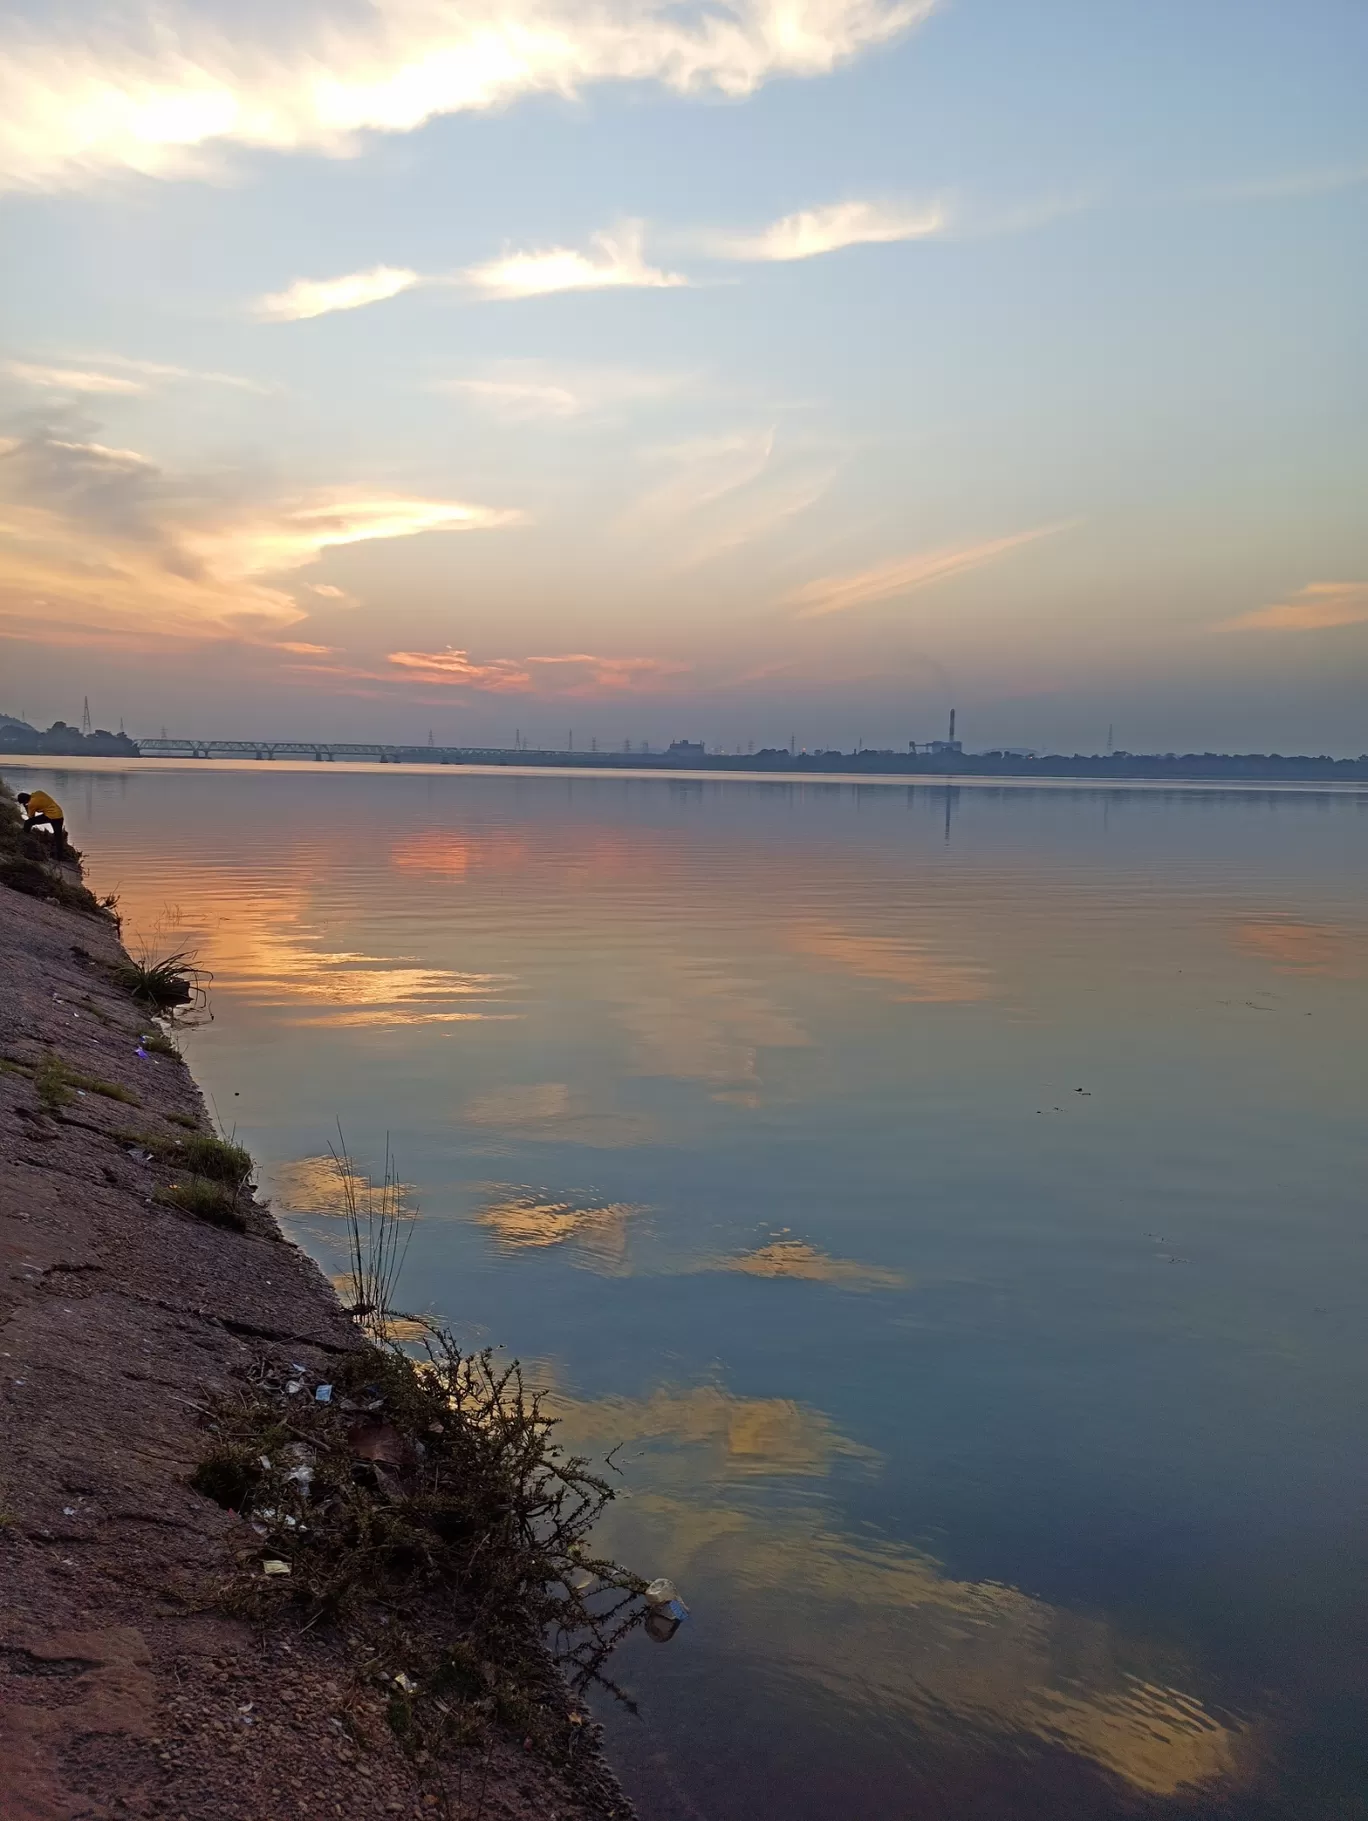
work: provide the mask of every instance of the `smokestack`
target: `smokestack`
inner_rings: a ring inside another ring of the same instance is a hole
[[[956,712],[953,708],[950,712],[949,727],[949,740],[952,744],[955,738]]]

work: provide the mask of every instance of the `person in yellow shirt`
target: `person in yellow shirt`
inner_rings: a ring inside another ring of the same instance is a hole
[[[55,850],[62,851],[65,847],[65,832],[64,813],[60,805],[50,794],[40,790],[32,793],[22,792],[17,794],[17,801],[24,813],[26,828],[47,827],[51,829]]]

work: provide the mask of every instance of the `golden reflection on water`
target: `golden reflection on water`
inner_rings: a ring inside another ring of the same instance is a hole
[[[485,1207],[475,1216],[477,1223],[493,1231],[500,1251],[512,1254],[572,1243],[592,1269],[611,1274],[627,1273],[627,1222],[646,1211],[633,1204],[542,1200],[535,1192],[513,1191]]]
[[[789,952],[854,977],[888,985],[897,990],[888,995],[890,1002],[932,1004],[971,1003],[989,997],[995,990],[989,971],[980,965],[947,959],[933,952],[927,944],[911,937],[862,934],[827,923],[798,923],[789,928],[785,940]]]
[[[1234,926],[1233,943],[1242,953],[1267,962],[1279,973],[1315,975],[1344,980],[1360,977],[1368,968],[1368,935],[1347,926],[1272,919],[1241,921]]]
[[[777,1239],[752,1251],[718,1261],[714,1268],[756,1277],[830,1283],[853,1289],[894,1288],[903,1286],[906,1281],[904,1274],[894,1270],[833,1257],[805,1242]]]
[[[121,905],[131,940],[159,952],[189,947],[218,985],[255,1005],[285,1010],[289,1024],[373,1026],[471,1022],[520,1016],[495,1004],[517,984],[511,975],[464,971],[416,964],[412,959],[333,948],[318,925],[311,895],[317,881],[306,875],[296,882],[251,883],[230,868],[189,861],[181,883],[195,908],[189,914],[156,901],[147,889],[121,893]]]
[[[651,1573],[662,1563],[683,1591],[707,1586],[710,1624],[729,1647],[810,1684],[822,1696],[900,1718],[912,1737],[960,1749],[970,1736],[989,1743],[1061,1747],[1147,1796],[1165,1797],[1238,1779],[1253,1765],[1253,1733],[1212,1713],[1174,1681],[1176,1665],[1155,1666],[1143,1639],[1130,1639],[1103,1617],[1062,1610],[1007,1585],[954,1578],[929,1554],[906,1545],[854,1538],[833,1530],[825,1507],[746,1499],[746,1484],[768,1477],[824,1478],[841,1458],[873,1470],[879,1457],[845,1439],[825,1416],[786,1399],[747,1399],[707,1385],[689,1390],[661,1389],[647,1399],[578,1400],[553,1390],[550,1400],[565,1444],[577,1452],[616,1453],[629,1470],[634,1442],[651,1453],[650,1490],[634,1495],[612,1521],[612,1544],[628,1557],[637,1538],[650,1535]]]

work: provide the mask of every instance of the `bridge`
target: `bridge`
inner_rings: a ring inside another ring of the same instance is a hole
[[[304,758],[323,763],[344,760],[404,764],[579,765],[583,766],[661,764],[665,756],[657,753],[563,752],[542,749],[449,747],[358,742],[346,743],[292,740],[234,740],[187,737],[140,738],[137,743],[140,756],[200,759],[245,758],[266,762],[282,758]]]

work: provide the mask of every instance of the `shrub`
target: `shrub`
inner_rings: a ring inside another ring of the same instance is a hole
[[[246,1218],[239,1204],[239,1191],[223,1183],[199,1176],[192,1175],[159,1191],[157,1199],[211,1225],[243,1233],[247,1228]]]

